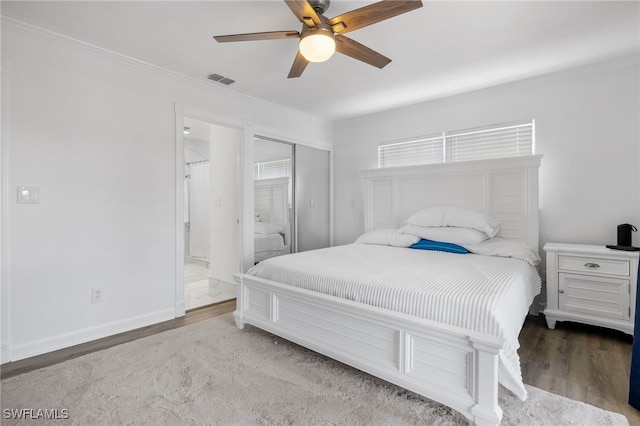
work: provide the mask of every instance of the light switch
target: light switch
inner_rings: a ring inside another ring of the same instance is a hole
[[[40,191],[40,187],[36,187],[19,186],[17,189],[17,204],[40,204],[40,197],[39,195]]]

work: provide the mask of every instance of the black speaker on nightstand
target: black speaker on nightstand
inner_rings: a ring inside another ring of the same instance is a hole
[[[640,251],[640,247],[632,247],[632,232],[638,231],[634,225],[628,224],[620,224],[617,228],[617,245],[608,245],[605,247],[612,249],[630,251]]]

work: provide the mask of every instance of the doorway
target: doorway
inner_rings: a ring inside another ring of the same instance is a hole
[[[231,275],[240,271],[239,243],[238,158],[241,132],[237,129],[222,126],[198,119],[185,117],[184,122],[184,289],[185,311],[236,298],[236,288]]]

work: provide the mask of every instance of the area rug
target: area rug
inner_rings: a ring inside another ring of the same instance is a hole
[[[124,344],[1,381],[2,425],[48,424],[75,425],[345,425],[467,425],[469,421],[453,410],[250,326],[242,330],[236,329],[231,313]],[[500,392],[500,404],[504,411],[503,425],[628,425],[624,416],[559,396],[528,386],[529,398],[524,403],[502,388]],[[19,413],[24,419],[12,419]]]

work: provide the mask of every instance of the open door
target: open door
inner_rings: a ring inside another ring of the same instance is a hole
[[[211,250],[211,260],[210,277],[230,284],[234,283],[232,274],[241,272],[240,231],[240,200],[241,194],[239,190],[240,166],[240,148],[242,141],[243,130],[212,124],[210,141],[211,163],[210,175],[211,179],[211,222],[210,226]]]

